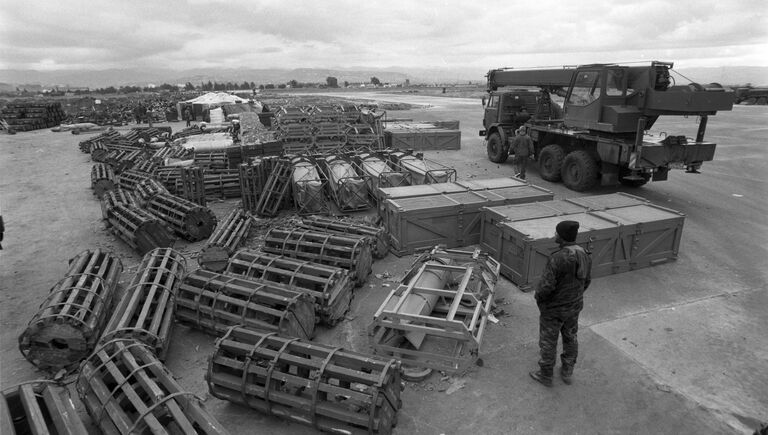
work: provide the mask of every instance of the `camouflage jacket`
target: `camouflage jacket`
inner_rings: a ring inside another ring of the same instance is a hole
[[[583,294],[590,284],[591,280],[591,259],[588,253],[581,247],[572,243],[567,243],[551,255],[542,274],[541,280],[535,293],[535,297],[541,313],[564,314],[572,314],[580,312],[583,307]]]
[[[527,157],[530,155],[534,154],[534,148],[532,139],[526,135],[520,136],[515,136],[512,140],[510,147],[509,152],[517,157]]]

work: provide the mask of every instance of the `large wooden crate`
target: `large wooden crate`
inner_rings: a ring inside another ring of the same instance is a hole
[[[598,196],[514,206],[488,208],[483,210],[481,248],[489,253],[501,263],[501,273],[524,291],[534,288],[538,283],[549,256],[559,247],[555,242],[555,226],[563,220],[573,220],[581,223],[576,243],[591,253],[593,265],[592,277],[599,277],[645,267],[675,259],[677,255],[685,216],[676,211],[657,206],[639,198],[617,194]]]
[[[329,432],[341,434],[389,434],[397,420],[397,412],[401,406],[400,364],[394,359],[387,359],[348,351],[344,349],[233,326],[217,343],[215,351],[210,360],[207,377],[210,393],[215,397],[243,405],[259,411]]]
[[[397,256],[440,245],[450,248],[472,245],[480,242],[481,224],[481,208],[510,204],[517,204],[551,200],[553,196],[552,192],[535,186],[524,185],[517,187],[509,188],[500,195],[491,190],[481,191],[468,191],[448,194],[416,197],[384,201],[384,223],[390,235],[391,249]]]
[[[422,150],[456,150],[460,149],[461,135],[461,131],[442,128],[436,128],[429,126],[432,128],[414,128],[408,127],[388,128],[384,131],[385,145],[389,148],[410,149],[419,151]]]

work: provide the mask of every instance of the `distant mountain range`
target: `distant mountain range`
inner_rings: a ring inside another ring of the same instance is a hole
[[[0,89],[14,89],[19,85],[65,86],[99,88],[110,86],[137,86],[191,83],[196,85],[207,81],[241,83],[245,81],[260,84],[281,84],[294,80],[304,83],[323,83],[329,76],[337,78],[340,84],[346,81],[352,83],[368,83],[372,77],[376,77],[383,83],[403,84],[407,79],[412,84],[484,83],[486,70],[468,69],[440,69],[393,67],[384,69],[354,68],[328,69],[311,68],[295,69],[250,69],[246,68],[230,69],[205,68],[179,71],[167,69],[119,69],[97,70],[68,70],[46,71],[1,69],[0,74]],[[744,66],[678,69],[678,73],[700,83],[716,82],[724,85],[747,84],[768,86],[768,67]]]

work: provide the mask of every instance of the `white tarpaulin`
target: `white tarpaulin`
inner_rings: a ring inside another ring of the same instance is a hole
[[[183,102],[189,104],[198,104],[208,106],[219,107],[226,104],[232,104],[247,103],[247,100],[237,96],[223,92],[210,92],[196,98]]]

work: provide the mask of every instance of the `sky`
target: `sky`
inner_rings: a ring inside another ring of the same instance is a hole
[[[186,69],[202,67],[243,68],[457,68],[482,71],[499,67],[525,67],[656,60],[674,61],[677,67],[768,66],[768,1],[764,0],[571,0],[493,0],[416,0],[412,1],[340,0],[335,1],[249,0],[36,0],[30,1],[0,0],[0,69],[71,70],[98,70],[123,67]]]

